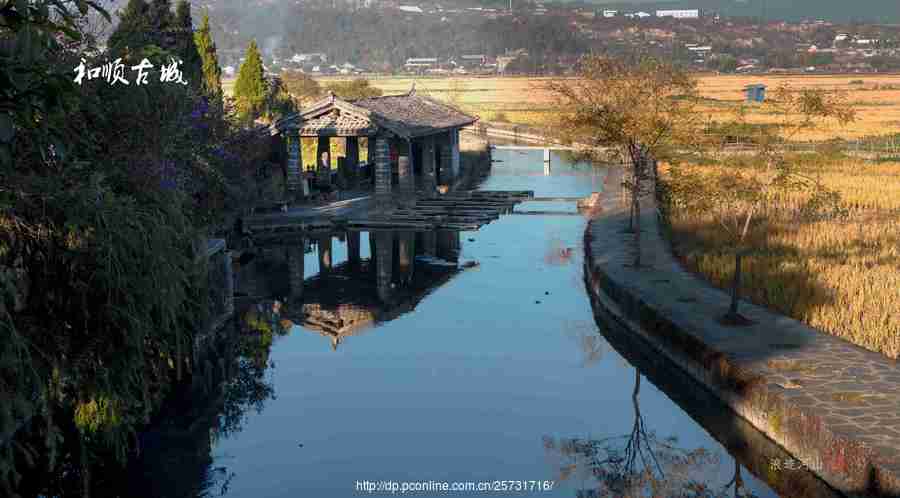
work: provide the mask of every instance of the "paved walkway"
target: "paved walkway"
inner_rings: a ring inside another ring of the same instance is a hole
[[[756,323],[750,326],[730,328],[716,321],[727,309],[731,298],[685,270],[672,255],[668,244],[660,235],[655,206],[650,198],[643,202],[642,225],[642,257],[646,268],[631,268],[635,249],[634,236],[623,231],[628,225],[628,210],[621,200],[621,170],[611,170],[600,213],[589,225],[586,242],[592,287],[599,300],[609,306],[657,349],[715,392],[738,413],[786,449],[838,490],[853,496],[900,496],[900,371],[897,362],[754,305],[742,301],[741,313]]]

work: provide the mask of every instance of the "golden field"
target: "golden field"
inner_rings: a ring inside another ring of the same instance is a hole
[[[711,119],[722,121],[730,119],[734,111],[743,101],[742,88],[749,84],[761,83],[767,85],[770,91],[782,85],[797,89],[802,88],[819,88],[843,94],[848,103],[852,104],[858,114],[856,122],[846,127],[824,124],[795,136],[794,140],[809,141],[818,141],[836,138],[855,139],[900,133],[900,75],[832,75],[816,76],[808,75],[742,76],[720,75],[720,76],[698,76],[699,91],[704,100],[701,108]],[[756,123],[777,123],[778,117],[765,112],[765,107],[750,105],[749,121]]]
[[[757,303],[776,310],[817,328],[893,358],[900,358],[900,162],[868,163],[855,159],[824,159],[818,156],[794,159],[810,167],[800,166],[804,173],[818,172],[826,186],[839,192],[849,212],[849,218],[803,221],[793,214],[804,199],[796,195],[778,202],[767,210],[768,230],[750,234],[748,244],[752,251],[744,260],[742,294]],[[709,214],[674,212],[670,217],[673,244],[682,260],[690,269],[703,275],[719,288],[728,289],[733,277],[734,259],[722,229]],[[701,174],[714,175],[720,166],[698,167]]]
[[[768,85],[770,90],[786,84],[793,88],[810,87],[821,88],[843,93],[857,111],[857,122],[845,127],[824,124],[792,138],[801,141],[816,141],[836,138],[853,139],[900,134],[900,75],[867,75],[698,75],[699,93],[703,99],[700,108],[712,120],[724,121],[732,118],[734,112],[744,101],[742,88],[747,84],[760,83]],[[554,96],[545,87],[551,78],[503,77],[378,77],[370,78],[371,84],[387,94],[396,94],[408,91],[415,82],[417,91],[441,100],[455,103],[464,110],[478,116],[485,121],[502,121],[540,127],[555,110]],[[749,121],[756,123],[776,123],[779,119],[758,105],[749,105]],[[229,96],[235,79],[227,79],[222,81],[225,93]],[[347,77],[321,77],[320,82],[339,81]]]
[[[900,75],[828,75],[824,76],[798,75],[747,76],[717,75],[698,75],[699,94],[703,99],[700,108],[712,120],[725,121],[733,118],[735,110],[744,102],[743,87],[758,82],[768,85],[770,90],[786,84],[794,88],[809,87],[822,88],[843,93],[848,102],[853,104],[857,112],[857,122],[845,127],[825,124],[792,137],[800,141],[816,141],[836,138],[855,139],[900,133]],[[555,110],[554,95],[544,88],[551,78],[487,77],[421,78],[402,77],[380,77],[369,80],[388,95],[407,92],[414,82],[418,91],[438,99],[455,103],[464,110],[478,116],[485,121],[500,121],[540,127]],[[777,123],[778,117],[768,113],[758,105],[749,105],[748,121],[756,123]],[[320,78],[323,82],[342,78]]]

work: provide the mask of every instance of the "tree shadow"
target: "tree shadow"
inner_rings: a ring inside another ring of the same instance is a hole
[[[776,312],[803,321],[804,317],[811,316],[819,309],[836,303],[836,292],[822,284],[809,263],[821,255],[814,251],[806,251],[784,244],[771,242],[787,227],[776,227],[766,233],[751,232],[746,246],[755,248],[746,252],[743,258],[740,292],[742,299]],[[720,228],[713,223],[691,225],[682,230],[670,229],[664,231],[664,237],[676,259],[697,279],[704,281],[725,292],[731,292],[735,269],[733,249],[725,245],[713,246],[710,241],[715,239]],[[748,326],[754,323],[747,319],[718,317],[721,323],[736,326]]]
[[[695,494],[662,495],[667,496],[753,496],[745,486],[745,471],[751,474],[781,495],[799,498],[837,498],[843,496],[809,471],[797,468],[793,470],[777,469],[773,463],[794,460],[791,455],[735,413],[714,394],[699,384],[679,367],[661,356],[645,339],[626,329],[593,297],[591,304],[599,329],[606,342],[649,381],[675,403],[725,448],[734,460],[733,478],[727,483],[693,482],[704,487],[682,488]],[[636,419],[641,413],[635,409]],[[578,496],[604,496],[586,494]]]

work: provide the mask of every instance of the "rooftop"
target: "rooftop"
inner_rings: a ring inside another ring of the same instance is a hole
[[[296,129],[300,131],[301,136],[371,136],[380,131],[386,131],[403,138],[411,138],[432,135],[451,129],[467,126],[477,121],[476,117],[467,114],[454,107],[425,96],[417,95],[414,86],[409,93],[353,100],[343,100],[332,94],[298,113],[284,118],[273,124],[269,131],[274,135],[289,129]]]

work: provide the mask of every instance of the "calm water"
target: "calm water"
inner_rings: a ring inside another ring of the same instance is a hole
[[[178,476],[177,464],[157,480],[199,479],[205,484],[176,486],[185,493],[235,497],[313,497],[386,496],[357,491],[356,481],[444,481],[547,480],[555,483],[551,491],[508,493],[515,496],[594,496],[596,459],[626,457],[628,442],[654,454],[667,478],[723,490],[739,470],[746,491],[761,497],[778,496],[770,487],[735,462],[720,443],[610,345],[594,317],[584,284],[582,239],[586,221],[578,215],[507,215],[477,232],[433,234],[391,233],[360,234],[360,264],[350,265],[347,240],[331,239],[331,268],[326,276],[320,276],[319,240],[308,241],[303,263],[302,301],[335,311],[341,303],[363,312],[346,316],[344,332],[299,323],[299,303],[283,308],[277,318],[295,320],[252,364],[256,370],[238,389],[255,393],[229,413],[231,424],[226,431],[216,424],[199,452],[211,457],[187,477]],[[495,151],[496,165],[482,189],[534,190],[537,196],[582,196],[601,189],[605,172],[555,156],[549,176],[545,176],[541,152]],[[298,290],[286,275],[299,267],[284,247],[273,247],[252,263],[262,281],[243,285],[252,294],[282,298]],[[530,203],[519,205],[516,210],[575,212],[573,202]],[[375,259],[390,246],[394,253],[379,266],[392,274],[379,289]],[[371,326],[347,326],[368,312],[381,321]],[[410,496],[490,496],[498,493],[424,493]],[[708,407],[720,416],[734,419],[719,407]]]

